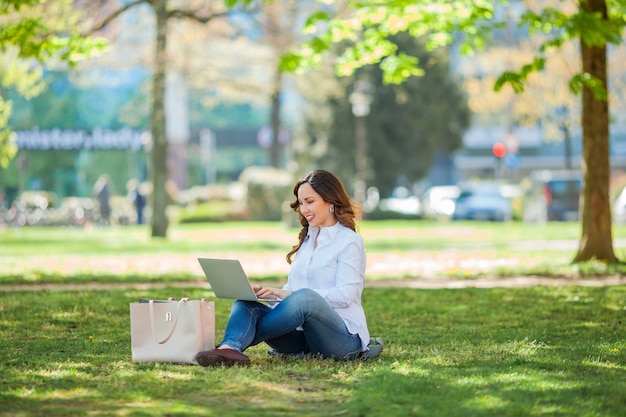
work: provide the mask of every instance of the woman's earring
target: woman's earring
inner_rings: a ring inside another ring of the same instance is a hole
[[[335,209],[334,210],[334,205],[330,205],[330,208],[329,209],[330,213],[334,213]]]

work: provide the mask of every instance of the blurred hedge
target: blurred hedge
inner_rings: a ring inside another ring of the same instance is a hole
[[[292,175],[288,172],[274,168],[262,167],[250,167],[243,171],[239,179],[246,189],[246,205],[249,215],[249,220],[262,221],[280,221],[283,217],[283,203],[292,197],[293,183]]]
[[[238,221],[247,220],[248,216],[244,205],[240,202],[224,200],[209,201],[211,202],[192,203],[182,208],[178,213],[178,223],[220,222],[227,221]]]
[[[290,199],[292,191],[292,175],[285,171],[269,167],[250,167],[243,171],[238,182],[226,185],[217,185],[197,187],[179,192],[178,203],[181,207],[177,216],[180,223],[251,220],[256,221],[279,221],[283,219],[285,202]]]

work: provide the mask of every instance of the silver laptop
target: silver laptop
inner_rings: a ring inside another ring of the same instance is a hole
[[[227,298],[240,300],[272,302],[279,301],[275,299],[262,299],[257,297],[239,261],[237,260],[225,259],[197,258],[213,291],[218,298]]]

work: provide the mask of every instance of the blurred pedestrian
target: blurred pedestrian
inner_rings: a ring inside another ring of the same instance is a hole
[[[129,197],[134,206],[136,213],[136,224],[144,224],[144,216],[143,214],[146,203],[146,197],[141,190],[141,186],[138,180],[132,178],[129,182],[127,187],[129,191]]]
[[[110,203],[112,192],[112,187],[109,175],[107,174],[102,174],[98,179],[94,185],[93,192],[97,199],[99,206],[100,220],[102,224],[109,225],[111,220],[111,207]]]

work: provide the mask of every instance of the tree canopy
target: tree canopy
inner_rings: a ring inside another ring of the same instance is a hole
[[[334,157],[320,159],[319,164],[340,174],[345,178],[354,178],[354,161],[357,157],[355,147],[355,122],[349,98],[356,82],[367,80],[371,85],[371,95],[370,112],[366,119],[367,159],[367,186],[375,186],[383,196],[389,195],[396,186],[414,184],[428,173],[438,152],[448,154],[462,146],[462,133],[468,127],[470,118],[467,100],[458,83],[450,74],[445,53],[426,52],[419,40],[406,36],[394,40],[402,51],[417,57],[424,62],[428,62],[421,77],[413,77],[398,86],[383,83],[384,74],[379,67],[371,66],[358,70],[345,87],[345,94],[330,99],[332,121],[329,127],[328,153]]]
[[[45,84],[42,79],[42,65],[56,65],[65,64],[73,66],[79,61],[102,51],[106,46],[106,42],[103,38],[81,36],[78,30],[80,26],[78,16],[73,9],[73,2],[69,0],[50,1],[38,0],[0,0],[0,64],[0,162],[0,166],[6,166],[16,152],[15,138],[8,125],[8,121],[12,108],[12,102],[6,96],[7,89],[13,89],[26,98],[34,97],[45,89]]]

